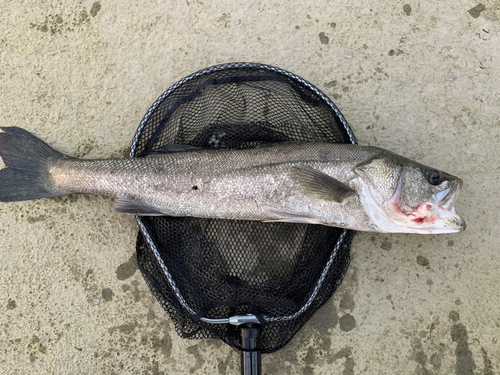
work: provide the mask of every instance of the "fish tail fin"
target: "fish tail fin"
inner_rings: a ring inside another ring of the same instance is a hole
[[[7,202],[27,200],[61,195],[65,193],[57,192],[51,181],[49,168],[59,159],[66,157],[65,155],[55,150],[44,142],[25,130],[17,127],[1,127],[0,140],[0,156],[7,168],[0,169],[0,202]]]

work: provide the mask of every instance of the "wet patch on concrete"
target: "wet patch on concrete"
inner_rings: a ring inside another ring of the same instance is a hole
[[[450,365],[449,361],[452,357],[452,348],[449,343],[443,342],[442,332],[448,332],[448,328],[440,327],[440,322],[439,317],[435,317],[430,323],[426,324],[427,319],[421,317],[417,319],[419,325],[413,327],[407,334],[411,347],[409,359],[416,364],[412,373],[422,375],[431,375],[444,373],[448,374],[447,370]],[[425,328],[421,326],[425,323]]]
[[[429,330],[429,334],[428,332],[429,337],[431,337],[434,330],[439,324],[439,321],[435,321],[431,323],[428,328]]]
[[[148,312],[146,317],[148,321],[151,321],[157,319],[156,314],[155,314],[153,309],[150,308],[148,311]]]
[[[139,288],[140,283],[138,281],[134,280],[131,283],[133,287],[132,291],[132,295],[134,300],[134,302],[139,302],[141,299],[141,294]]]
[[[119,332],[126,335],[130,335],[138,326],[138,323],[134,322],[133,323],[129,323],[109,328],[108,327],[108,331],[111,335],[112,334],[118,331]]]
[[[94,148],[95,142],[94,138],[78,146],[78,150],[74,153],[74,157],[78,158],[82,158],[89,154]]]
[[[90,10],[90,15],[94,18],[101,9],[101,4],[98,2],[94,2]]]
[[[304,358],[304,362],[308,365],[313,365],[315,362],[315,352],[314,348],[310,346],[308,349],[306,354]]]
[[[326,88],[332,88],[338,85],[338,81],[336,80],[331,80],[333,81],[325,82],[324,85]]]
[[[112,301],[114,295],[113,291],[109,288],[104,288],[101,293],[102,297],[102,299],[106,302]]]
[[[122,290],[125,292],[130,292],[134,301],[135,302],[139,302],[141,299],[141,293],[138,287],[140,284],[139,282],[134,280],[134,281],[131,282],[132,285],[124,284],[122,286]]]
[[[127,146],[114,151],[113,150],[110,154],[109,152],[109,158],[128,158],[130,153],[130,147]],[[96,149],[98,146],[97,144]]]
[[[193,373],[199,370],[203,366],[204,360],[203,356],[200,352],[198,345],[195,345],[191,346],[186,349],[188,353],[195,357],[195,362],[193,366],[191,366],[189,372]]]
[[[79,11],[74,11],[67,14],[50,14],[46,16],[44,21],[40,22],[34,22],[30,23],[30,27],[35,29],[43,33],[49,33],[52,35],[60,35],[68,31],[73,32],[83,25],[90,23],[91,19],[97,15],[101,9],[101,5],[99,2],[95,2],[90,9],[90,13],[84,8]]]
[[[389,302],[390,301],[392,308],[392,310],[395,310],[395,306],[393,301],[392,298],[392,294],[390,294],[386,296],[386,298]]]
[[[345,347],[333,355],[328,361],[330,364],[337,360],[345,358],[344,367],[342,373],[342,375],[354,375],[354,371],[355,363],[354,359],[352,356],[352,348],[350,347]]]
[[[269,374],[277,374],[296,373],[305,374],[309,373],[313,374],[314,370],[330,362],[334,352],[332,349],[332,337],[339,333],[334,329],[338,326],[339,318],[337,312],[332,303],[328,303],[319,309],[300,331],[296,335],[285,348],[274,353],[270,356],[264,356],[264,373]],[[309,346],[304,344],[309,342]]]
[[[455,356],[456,354],[456,375],[468,375],[473,374],[477,366],[476,365],[471,351],[469,348],[467,331],[465,325],[461,323],[458,323],[459,318],[459,314],[455,311],[451,311],[449,315],[450,319],[455,323],[452,327],[451,331],[451,335],[452,341],[456,343]]]
[[[170,336],[165,329],[162,334],[158,332],[150,332],[146,333],[141,336],[141,343],[146,344],[149,342],[150,346],[156,351],[160,352],[167,357],[170,356],[172,348],[172,340]]]
[[[83,265],[72,260],[70,262],[69,260],[64,263],[73,279],[84,287],[86,292],[91,292],[95,291],[96,286],[96,282],[94,279],[94,275],[93,270],[89,268],[85,270],[84,265]]]
[[[314,375],[314,369],[310,366],[309,365],[305,367],[302,370],[302,374],[307,375]]]
[[[42,223],[46,228],[50,230],[55,227],[60,228],[62,227],[58,222],[58,216],[65,216],[67,213],[67,208],[58,203],[64,203],[67,201],[60,200],[56,200],[54,197],[55,206],[52,201],[50,203],[41,201],[37,201],[30,207],[22,213],[20,215],[21,218],[25,218],[28,224]],[[55,233],[56,237],[59,235]]]
[[[219,28],[227,28],[231,27],[231,14],[229,13],[223,13],[222,15],[213,21],[213,25]]]
[[[482,373],[484,375],[494,375],[492,363],[487,354],[486,350],[482,347],[481,348],[481,352],[483,359],[484,367]]]
[[[455,323],[459,321],[460,318],[459,313],[453,310],[449,314],[449,319],[453,322]]]
[[[14,310],[17,306],[16,301],[12,299],[8,299],[7,306],[6,306],[8,310]]]
[[[392,49],[390,51],[389,49],[388,55],[391,56],[398,56],[404,53],[404,51],[400,49],[395,49],[397,50]]]
[[[356,327],[356,321],[353,315],[350,314],[354,311],[356,305],[355,300],[356,292],[358,285],[358,279],[357,270],[355,267],[351,266],[347,273],[346,278],[341,286],[337,292],[340,297],[339,300],[339,308],[343,314],[338,320],[340,330],[344,332],[348,332],[352,330]]]
[[[313,317],[309,320],[308,324],[312,329],[314,333],[314,341],[317,348],[322,350],[326,352],[330,350],[331,346],[331,332],[335,329],[339,322],[339,317],[337,312],[331,304],[327,304],[317,311]]]
[[[348,314],[346,314],[339,319],[339,326],[341,330],[345,332],[349,332],[350,331],[356,327],[356,323],[355,319],[352,315]]]
[[[479,3],[479,4],[472,8],[468,10],[468,13],[474,18],[478,18],[482,12],[486,9],[485,5],[481,3]]]
[[[423,351],[419,351],[415,353],[415,357],[414,358],[416,362],[420,365],[422,370],[424,370],[424,372],[428,373],[428,371],[426,367],[425,367],[427,364],[427,356]]]
[[[127,292],[133,289],[132,288],[131,286],[127,284],[123,284],[121,287],[121,289],[125,292]]]
[[[138,269],[137,260],[136,256],[134,253],[129,259],[128,261],[118,266],[116,270],[116,275],[118,280],[125,280],[133,276]]]
[[[415,373],[424,375],[430,374],[427,367],[428,363],[428,358],[425,352],[420,338],[414,336],[411,341],[412,341],[412,347],[413,349],[412,354],[412,358],[418,365],[416,369]],[[427,332],[424,331],[420,336],[426,336]]]
[[[230,371],[230,364],[232,359],[232,355],[230,353],[226,358],[225,360],[219,361],[219,363],[217,367],[219,374],[223,375],[225,374],[232,373],[232,371]]]
[[[363,68],[361,68],[355,73],[349,74],[342,78],[329,81],[326,81],[324,84],[326,88],[332,89],[330,95],[335,99],[341,99],[343,94],[348,92],[355,91],[353,87],[356,85],[359,85],[368,82],[370,78],[375,79],[379,81],[386,78],[381,77],[383,76],[388,77],[388,74],[384,72],[381,68],[377,67],[373,73],[372,77],[367,76],[367,72],[364,72]]]
[[[425,256],[419,255],[418,255],[416,259],[418,265],[426,267],[429,266],[429,261]]]
[[[324,45],[328,45],[329,43],[329,38],[324,32],[320,32],[318,36],[319,36],[320,43]]]
[[[387,237],[384,237],[381,244],[380,243],[380,247],[382,250],[389,251],[392,249],[393,245]]]
[[[351,291],[346,289],[345,293],[343,293],[341,298],[339,304],[340,309],[345,310],[354,310],[355,306],[355,304],[353,296]]]
[[[48,215],[40,215],[38,216],[28,216],[26,219],[26,220],[29,224],[33,224],[37,222],[42,222],[46,220],[47,216]]]
[[[77,202],[79,195],[77,194],[70,194],[68,195],[51,198],[52,201],[59,204],[69,204]]]
[[[311,327],[319,333],[324,333],[334,329],[337,326],[339,319],[337,312],[334,307],[330,304],[326,304],[326,305],[319,309],[313,316],[308,323]]]
[[[30,362],[35,362],[38,358],[37,354],[39,353],[42,354],[46,354],[48,348],[44,345],[42,343],[38,336],[34,335],[33,335],[29,344],[27,348],[30,353],[29,354],[29,358]]]
[[[143,353],[137,360],[143,364],[144,373],[151,374],[163,374],[160,371],[160,365],[165,368],[164,364],[168,362],[168,367],[175,366],[175,359],[171,358],[172,344],[172,340],[170,334],[171,329],[170,322],[165,319],[144,320],[140,315],[136,318],[138,320],[108,328],[109,337],[107,343],[107,350],[94,353],[94,359],[107,364],[104,373],[122,373],[124,368],[124,363],[118,359],[121,353],[128,352],[139,349],[139,353]],[[109,362],[103,362],[103,359],[116,358],[116,360]]]
[[[433,353],[430,358],[429,362],[433,369],[437,371],[438,370],[441,368],[441,364],[443,356],[442,353]]]
[[[403,7],[403,10],[406,15],[409,16],[411,15],[412,8],[411,7],[409,4],[405,4]]]

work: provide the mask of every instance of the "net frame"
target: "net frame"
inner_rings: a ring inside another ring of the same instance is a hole
[[[338,129],[344,133],[344,143],[357,144],[356,139],[344,116],[332,101],[311,83],[285,70],[267,65],[250,63],[230,63],[210,67],[194,73],[180,80],[163,93],[154,103],[143,118],[134,137],[130,153],[130,157],[140,157],[149,154],[145,149],[154,149],[154,143],[165,129],[169,119],[177,109],[194,99],[211,85],[222,85],[234,82],[242,82],[252,78],[245,73],[256,73],[263,77],[285,82],[298,91],[301,100],[309,100],[306,95],[300,94],[304,90],[316,96],[321,104],[330,110]],[[180,336],[186,338],[218,338],[233,347],[241,349],[237,330],[229,326],[219,327],[207,322],[211,319],[209,309],[193,306],[186,295],[178,285],[179,281],[172,273],[158,242],[158,236],[154,235],[154,225],[149,218],[137,216],[139,231],[137,243],[138,264],[145,279],[156,298],[171,317]],[[273,352],[285,346],[315,312],[320,307],[328,300],[340,284],[349,264],[349,252],[350,244],[355,232],[338,228],[335,242],[331,244],[331,251],[324,259],[320,268],[317,272],[318,276],[311,284],[304,303],[291,314],[268,314],[252,311],[248,306],[234,310],[234,314],[254,314],[263,327],[260,349],[263,353]],[[202,82],[197,87],[198,92],[187,96],[162,109],[162,126],[157,127],[153,133],[146,135],[147,129],[159,108],[180,90],[194,82]],[[333,264],[340,256],[343,267],[333,280],[328,280]],[[216,74],[235,71],[234,80],[229,76],[217,79]],[[161,271],[162,277],[153,276],[148,267],[156,267],[155,271]],[[160,219],[174,225],[179,218],[164,218]],[[170,289],[170,297],[164,297],[165,289]],[[194,282],[190,284],[195,290],[200,289]],[[305,224],[285,224],[295,226],[309,226]],[[298,321],[288,327],[285,325],[293,321]],[[177,301],[171,299],[172,294]],[[278,324],[281,329],[275,329]],[[331,283],[327,288],[326,283]],[[273,338],[266,340],[268,336]]]

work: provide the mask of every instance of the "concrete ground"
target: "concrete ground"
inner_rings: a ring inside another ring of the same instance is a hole
[[[24,126],[66,154],[89,158],[125,155],[140,120],[157,97],[174,82],[199,69],[219,63],[234,61],[260,62],[284,68],[312,82],[334,100],[349,121],[360,143],[381,146],[462,177],[465,185],[456,207],[469,226],[464,233],[452,235],[387,235],[358,233],[352,246],[352,264],[340,289],[283,350],[263,357],[264,374],[500,374],[500,237],[499,224],[500,130],[500,2],[464,0],[435,2],[415,1],[269,1],[250,0],[240,4],[230,0],[114,1],[4,1],[0,1],[0,126]],[[76,196],[0,205],[0,374],[188,374],[239,373],[239,353],[216,340],[185,341],[177,336],[171,322],[146,287],[134,260],[137,226],[133,218],[111,212],[112,198]]]

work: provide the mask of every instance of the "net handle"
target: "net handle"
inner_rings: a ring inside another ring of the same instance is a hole
[[[261,353],[258,349],[258,341],[260,336],[261,328],[260,324],[244,324],[240,326],[240,330],[242,346],[241,357],[241,375],[261,375]]]

